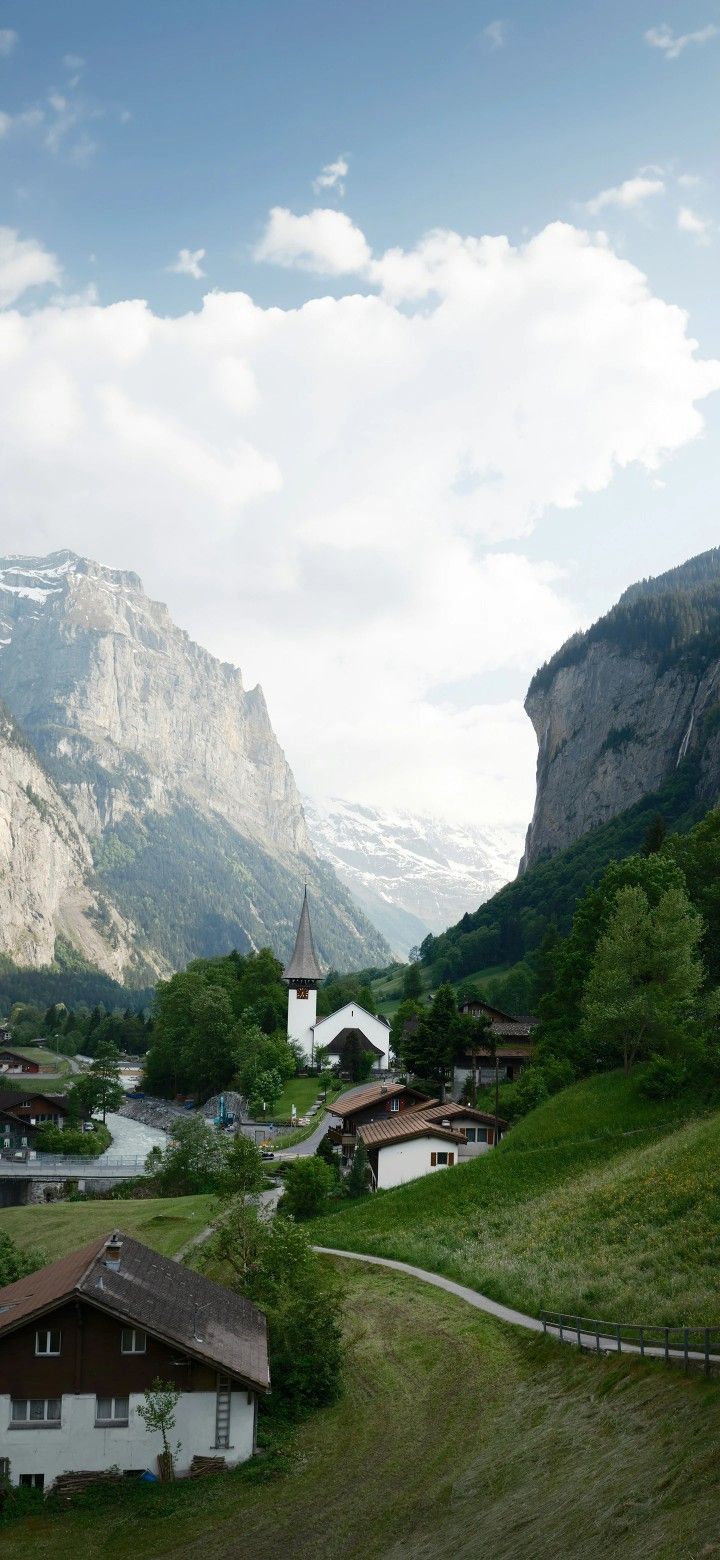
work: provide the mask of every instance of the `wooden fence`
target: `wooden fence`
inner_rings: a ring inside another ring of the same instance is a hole
[[[540,1316],[544,1332],[563,1341],[574,1343],[580,1348],[597,1352],[637,1353],[641,1356],[663,1361],[667,1364],[682,1364],[685,1370],[700,1367],[708,1375],[720,1370],[720,1327],[667,1326],[606,1321],[551,1311],[541,1311]]]

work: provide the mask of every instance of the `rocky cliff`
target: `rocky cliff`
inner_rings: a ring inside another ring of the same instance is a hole
[[[146,597],[139,578],[64,552],[45,558],[0,558],[0,693],[34,750],[86,849],[96,881],[119,915],[133,923],[135,953],[157,967],[176,967],[192,956],[270,943],[282,954],[290,947],[303,881],[313,885],[319,947],[327,962],[346,967],[385,958],[388,950],[327,867],[315,858],[294,779],[273,731],[260,687],[246,691],[239,669],[216,660],[174,624],[165,606]]]
[[[683,761],[695,765],[697,799],[712,806],[720,794],[720,549],[716,549],[674,570],[631,587],[612,610],[586,633],[574,636],[532,680],[525,705],[538,737],[537,793],[521,870],[566,848],[585,833],[622,812],[669,780]]]

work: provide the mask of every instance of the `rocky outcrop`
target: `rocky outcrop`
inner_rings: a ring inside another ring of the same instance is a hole
[[[710,807],[720,795],[720,559],[715,551],[669,574],[631,588],[613,611],[587,634],[574,637],[532,681],[525,705],[538,737],[537,793],[521,870],[568,847],[583,834],[619,814],[666,783],[686,758],[697,766],[697,797]]]
[[[174,624],[165,606],[148,598],[138,577],[62,551],[45,558],[0,558],[0,693],[64,803],[105,897],[120,919],[134,923],[136,954],[158,968],[176,967],[196,955],[270,944],[282,955],[289,949],[305,879],[316,889],[318,938],[326,962],[345,967],[384,960],[388,949],[333,875],[314,855],[294,778],[273,731],[261,688],[245,690],[240,670],[213,657]]]
[[[149,970],[138,962],[133,928],[102,895],[95,884],[91,851],[73,814],[4,710],[0,710],[0,952],[17,964],[34,968],[52,963],[59,941],[118,981],[141,972],[147,978],[162,970],[161,962]]]

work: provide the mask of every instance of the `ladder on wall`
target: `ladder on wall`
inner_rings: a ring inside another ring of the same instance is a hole
[[[217,1382],[216,1407],[216,1424],[215,1447],[228,1449],[230,1442],[231,1383],[228,1376],[218,1375]]]

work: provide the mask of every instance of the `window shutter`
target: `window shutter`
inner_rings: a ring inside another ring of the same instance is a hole
[[[454,1152],[450,1152],[448,1155],[448,1165],[453,1167],[454,1163]]]
[[[437,1163],[437,1154],[435,1151],[431,1151],[431,1167],[436,1167]]]

